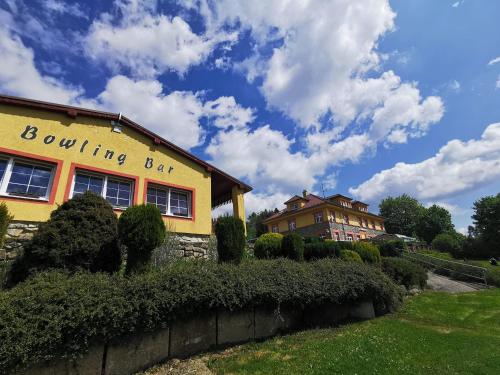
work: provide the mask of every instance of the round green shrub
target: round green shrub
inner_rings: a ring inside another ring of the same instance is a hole
[[[332,257],[332,258],[340,256],[340,252],[341,250],[338,242],[329,240],[322,242],[310,242],[305,244],[304,249],[304,259],[307,261]]]
[[[451,253],[455,257],[459,257],[462,249],[462,243],[457,236],[455,236],[449,233],[442,233],[437,235],[432,242],[432,248],[441,252],[446,252]]]
[[[63,269],[73,272],[79,270],[114,272],[119,269],[121,262],[121,255],[117,238],[117,218],[110,204],[102,197],[90,192],[70,199],[53,211],[49,220],[41,225],[30,242],[25,246],[23,255],[15,260],[10,270],[7,283],[10,287],[24,280],[30,275],[40,271],[51,269]]]
[[[267,233],[260,236],[256,241],[254,247],[254,254],[256,258],[261,259],[271,259],[276,258],[282,256],[282,245],[283,235],[278,233]]]
[[[363,261],[358,253],[354,251],[350,250],[341,250],[340,253],[340,258],[345,261],[347,261],[359,263],[363,263]]]
[[[380,252],[381,256],[389,257],[393,257],[400,256],[406,248],[406,245],[404,241],[400,240],[391,240],[387,241],[384,241],[377,244]]]
[[[142,272],[150,263],[153,250],[162,244],[165,239],[166,233],[166,229],[160,211],[156,206],[149,204],[143,204],[127,208],[121,215],[118,222],[118,230],[120,242],[127,247],[127,258],[126,273],[129,274],[133,272]]]
[[[363,262],[373,264],[380,263],[381,259],[380,253],[378,247],[371,243],[362,241],[358,241],[354,243],[354,249],[360,256]]]
[[[354,250],[354,243],[351,241],[337,241],[337,243],[340,249],[343,250]]]
[[[287,258],[298,261],[304,261],[304,242],[302,238],[299,234],[295,233],[291,233],[284,236],[282,242],[282,249],[283,255]]]
[[[245,249],[245,233],[243,221],[239,218],[231,216],[218,217],[215,227],[215,232],[217,239],[217,246],[218,258],[220,262],[226,262],[239,264],[243,258]]]
[[[424,268],[419,265],[405,259],[392,257],[384,257],[382,260],[382,271],[385,273],[398,284],[403,285],[408,289],[415,286],[419,287],[422,289],[426,286],[427,280],[427,274]]]

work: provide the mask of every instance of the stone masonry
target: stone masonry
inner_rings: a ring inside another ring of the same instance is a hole
[[[0,261],[5,260],[11,260],[17,257],[21,253],[25,243],[31,239],[38,228],[38,223],[32,222],[13,222],[9,225],[6,236],[4,248],[0,250]]]
[[[357,234],[363,231],[367,236],[372,237],[382,234],[385,234],[386,232],[370,228],[354,226],[346,224],[326,222],[323,222],[299,228],[297,228],[297,232],[306,237],[318,237],[323,236],[330,239],[331,233],[338,232],[340,236],[340,240],[347,240],[347,233]],[[285,234],[289,232],[285,232]]]

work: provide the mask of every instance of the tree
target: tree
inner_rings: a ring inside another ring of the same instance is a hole
[[[469,231],[474,242],[471,256],[482,257],[500,257],[500,193],[495,196],[490,196],[484,197],[475,202],[473,206],[474,212],[472,217],[473,221],[473,226]]]
[[[424,207],[414,198],[406,194],[396,197],[388,197],[382,200],[379,206],[381,217],[382,215],[385,219],[384,223],[387,233],[396,234],[402,234],[408,236],[415,236],[417,224],[424,211]]]
[[[419,220],[416,227],[416,235],[430,244],[437,235],[447,232],[454,231],[454,225],[452,224],[451,215],[447,209],[433,204],[430,208],[424,209],[422,215]]]
[[[432,248],[439,251],[444,252],[450,253],[453,257],[458,258],[462,257],[463,251],[463,247],[465,239],[465,236],[455,231],[450,231],[452,232],[440,233],[434,238],[432,242]]]
[[[268,210],[266,209],[257,213],[254,212],[248,216],[247,223],[247,235],[250,239],[259,237],[263,234],[267,233],[268,231],[267,225],[262,222],[279,211],[277,209],[273,210]]]
[[[243,258],[245,247],[245,237],[243,221],[240,218],[229,216],[218,217],[215,227],[215,232],[217,240],[217,250],[219,262],[225,262],[239,264]]]

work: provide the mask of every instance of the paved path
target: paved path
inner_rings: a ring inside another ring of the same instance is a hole
[[[450,293],[471,292],[477,291],[479,288],[472,285],[466,283],[453,280],[443,276],[441,276],[431,272],[428,272],[428,279],[427,283],[427,287],[433,290],[446,292]]]

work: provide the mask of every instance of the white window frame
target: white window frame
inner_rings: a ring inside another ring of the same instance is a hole
[[[347,234],[346,237],[347,241],[348,241],[352,242],[354,239],[353,235],[351,234]]]
[[[314,221],[317,225],[318,224],[323,222],[323,213],[321,212],[316,212],[314,215]]]
[[[272,226],[272,233],[279,233],[279,226],[275,224],[275,225]]]
[[[153,183],[148,183],[146,187],[146,204],[154,204],[147,202],[147,190],[151,187],[161,190],[167,191],[167,213],[165,214],[162,213],[163,216],[168,216],[180,218],[185,218],[192,219],[192,192],[188,190],[184,190],[170,187],[166,185],[157,184]],[[175,192],[187,195],[188,211],[188,216],[172,214],[171,210],[171,205],[170,201],[172,192]]]
[[[39,201],[48,201],[50,197],[53,187],[55,172],[58,167],[54,164],[41,162],[35,159],[25,158],[6,155],[0,155],[0,160],[7,161],[6,169],[0,181],[0,196]],[[10,193],[7,192],[7,188],[11,178],[14,165],[17,162],[27,164],[36,167],[49,168],[51,169],[48,187],[45,196],[37,197],[28,196],[20,194]]]
[[[115,210],[116,209],[122,210],[134,205],[135,180],[129,179],[117,176],[110,174],[100,173],[85,169],[76,169],[73,174],[69,198],[73,198],[74,194],[74,190],[76,179],[76,175],[79,174],[103,179],[103,185],[100,196],[106,200],[108,179],[114,180],[120,182],[125,182],[130,183],[131,188],[130,195],[130,206],[124,206],[114,205],[109,202]]]
[[[294,220],[290,220],[288,223],[288,227],[289,231],[295,231],[296,229],[296,221]]]

